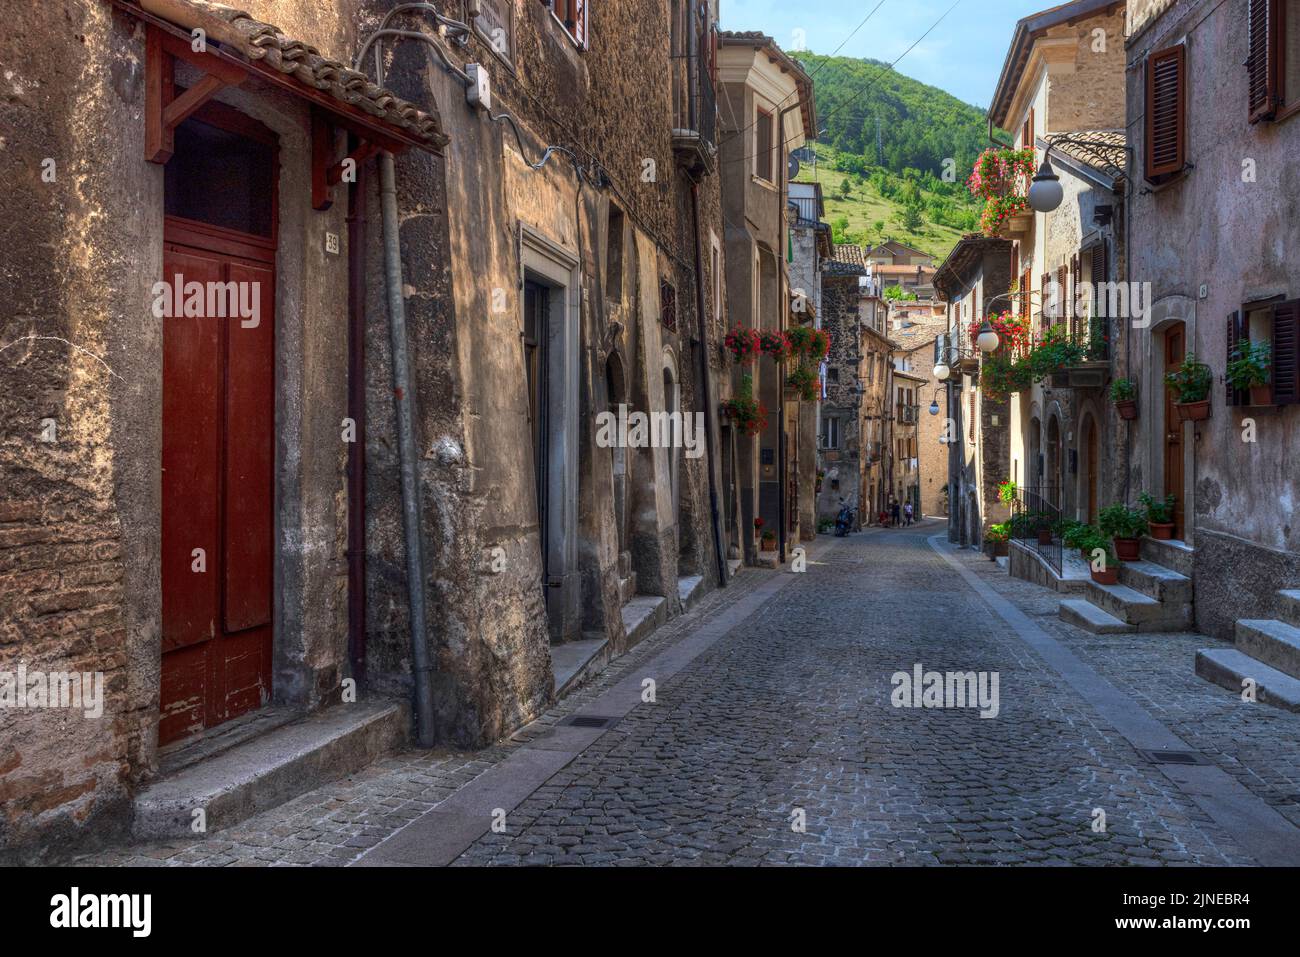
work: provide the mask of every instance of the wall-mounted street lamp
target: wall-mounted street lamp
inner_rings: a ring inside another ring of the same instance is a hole
[[[1050,146],[1045,150],[1043,162],[1038,172],[1033,178],[1027,196],[1029,206],[1037,212],[1048,213],[1059,208],[1063,200],[1063,188],[1050,163]]]
[[[964,359],[974,358],[980,353],[992,353],[1000,346],[1000,339],[987,317],[979,328],[975,343],[977,351],[961,349],[953,344],[936,348],[936,364],[933,370],[934,377],[941,382],[946,381],[951,374],[951,365]]]

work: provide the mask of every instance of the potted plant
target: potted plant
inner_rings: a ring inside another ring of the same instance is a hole
[[[723,403],[723,413],[735,426],[751,436],[760,434],[767,427],[767,411],[764,405],[753,397],[753,376],[744,375],[737,396]]]
[[[1093,540],[1101,537],[1099,530],[1095,527],[1089,524],[1074,522],[1062,535],[1063,545],[1068,548],[1078,549],[1085,560],[1090,560],[1090,550]]]
[[[998,497],[1001,504],[1009,506],[1014,503],[1019,488],[1017,483],[1011,479],[998,485]]]
[[[795,392],[799,398],[805,401],[812,401],[817,399],[819,378],[813,370],[803,365],[799,365],[787,376],[786,386]]]
[[[1140,538],[1147,530],[1147,520],[1143,513],[1122,503],[1115,503],[1099,511],[1098,524],[1102,535],[1113,540],[1118,559],[1125,561],[1135,561],[1139,559]]]
[[[767,330],[759,333],[759,347],[761,352],[778,362],[782,361],[791,354],[791,344],[785,332],[777,330]]]
[[[1209,392],[1212,385],[1213,379],[1209,366],[1196,360],[1194,353],[1188,352],[1178,369],[1165,375],[1165,382],[1175,393],[1175,405],[1180,421],[1195,421],[1208,419],[1210,412]]]
[[[732,355],[736,363],[743,365],[751,364],[759,351],[760,341],[758,331],[738,325],[730,331],[725,338],[725,347]]]
[[[1139,497],[1142,504],[1146,510],[1146,516],[1152,538],[1167,540],[1172,539],[1175,526],[1174,520],[1176,499],[1173,494],[1169,494],[1161,501],[1155,500],[1150,494],[1143,492]]]
[[[1250,396],[1249,403],[1253,406],[1271,405],[1273,400],[1270,382],[1271,354],[1271,343],[1264,341],[1254,342],[1248,340],[1239,340],[1226,367],[1226,379],[1234,390],[1249,390]]]
[[[1138,409],[1136,401],[1136,387],[1129,379],[1125,378],[1115,379],[1111,386],[1110,397],[1121,419],[1130,420],[1136,419],[1138,415]]]
[[[991,559],[1008,555],[1009,551],[1010,523],[997,523],[991,525],[986,532],[984,538],[986,545],[986,549]]]
[[[1090,562],[1090,574],[1092,580],[1100,584],[1113,585],[1118,583],[1118,569],[1120,561],[1110,543],[1101,534],[1097,534],[1085,543],[1086,549],[1085,559]],[[1102,567],[1100,570],[1091,564],[1095,559],[1094,552],[1100,549],[1104,554],[1101,560]]]
[[[761,542],[761,550],[765,552],[776,551],[777,536],[774,531],[769,530],[762,533]]]
[[[1053,529],[1050,517],[1046,513],[1038,515],[1035,527],[1037,538],[1037,543],[1042,546],[1051,545],[1053,540]]]

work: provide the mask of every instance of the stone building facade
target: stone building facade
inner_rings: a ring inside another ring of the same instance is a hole
[[[500,739],[540,712],[575,665],[623,652],[694,590],[726,581],[718,404],[727,285],[716,123],[716,3],[576,4],[567,19],[529,0],[483,0],[472,24],[458,0],[440,3],[445,31],[424,11],[400,12],[389,24],[426,38],[383,41],[382,81],[371,58],[351,64],[394,3],[249,1],[247,16],[197,0],[63,0],[13,11],[0,50],[18,92],[3,103],[6,149],[26,187],[3,198],[10,314],[0,328],[3,433],[0,437],[0,667],[103,673],[104,715],[95,721],[52,710],[5,710],[0,775],[0,847],[59,848],[130,825],[133,801],[183,748],[240,718],[291,720],[360,702],[390,725],[381,737],[479,748]],[[200,305],[197,321],[158,317],[155,284],[174,271],[254,289],[260,320],[223,325]],[[702,417],[693,446],[601,439],[599,414],[619,409]],[[195,26],[220,44],[186,54]],[[401,312],[407,327],[395,354],[390,320]],[[198,623],[219,633],[219,646],[191,636]],[[412,595],[427,609],[413,638]],[[402,358],[409,368],[406,388],[393,389]],[[419,708],[426,674],[431,710]],[[391,180],[382,153],[396,154]]]
[[[937,339],[947,333],[948,321],[946,304],[928,303],[902,303],[893,312],[897,317],[897,327],[891,329],[891,338],[897,345],[894,354],[895,363],[914,376],[918,419],[915,428],[920,515],[942,516],[948,514],[948,451],[946,442],[941,441],[945,432],[945,416],[940,414],[946,402],[943,385],[933,372],[937,363]],[[939,403],[935,414],[929,413],[933,403]]]
[[[806,311],[793,315],[788,254],[789,229],[797,214],[791,214],[787,175],[790,154],[816,135],[816,114],[811,80],[799,65],[762,32],[721,32],[718,51],[719,159],[725,234],[727,311],[731,325],[759,331],[784,331],[794,319],[807,320]],[[764,355],[748,366],[732,366],[722,377],[721,394],[725,399],[738,395],[747,376],[754,395],[767,411],[766,426],[754,437],[726,425],[720,442],[724,463],[727,525],[736,557],[757,563],[760,548],[754,532],[754,519],[762,519],[762,529],[777,531],[777,559],[784,562],[791,544],[800,538],[801,500],[813,492],[799,484],[802,451],[798,438],[804,403],[785,388],[791,362],[776,363]]]
[[[1177,496],[1185,566],[1194,580],[1196,628],[1222,638],[1233,638],[1235,620],[1280,618],[1284,601],[1278,590],[1300,586],[1300,523],[1295,519],[1300,486],[1300,386],[1297,381],[1300,280],[1300,195],[1296,190],[1300,84],[1287,54],[1300,44],[1300,24],[1291,4],[1134,1],[1129,3],[1127,111],[1134,118],[1158,109],[1177,136],[1156,153],[1143,123],[1133,123],[1135,188],[1126,196],[1130,224],[1129,277],[1151,285],[1150,322],[1132,333],[1122,352],[1126,374],[1137,384],[1139,415],[1116,447],[1124,490],[1131,496],[1143,490]],[[1192,353],[1212,369],[1209,418],[1179,423],[1163,375],[1180,357]],[[1243,339],[1271,346],[1271,377],[1262,397],[1232,391],[1223,380],[1231,348]],[[1170,75],[1182,100],[1153,102],[1143,82],[1144,72],[1156,68]],[[1286,6],[1273,40],[1248,24],[1250,10],[1274,17]]]
[[[968,333],[973,319],[1001,312],[1011,283],[1011,243],[1000,238],[969,235],[961,239],[935,273],[936,290],[948,303],[947,331],[939,351],[949,367],[947,395],[945,428],[948,432],[949,540],[965,546],[980,547],[989,525],[1006,520],[1010,512],[998,499],[998,485],[1006,479],[1010,468],[1009,397],[986,397],[979,385],[980,354]]]
[[[1078,367],[1014,394],[1011,401],[1011,462],[1006,476],[1067,517],[1088,521],[1116,497],[1115,457],[1110,453],[1119,422],[1104,392],[1112,379],[1112,350],[1125,320],[1103,314],[1105,303],[1082,298],[1084,289],[1123,278],[1123,194],[1126,166],[1123,89],[1124,2],[1077,0],[1019,20],[990,111],[992,123],[1015,133],[1017,149],[1036,149],[1035,169],[1048,148],[1066,196],[1057,211],[1014,216],[1000,235],[1013,241],[1015,295],[1003,300],[996,311],[1012,311],[1029,320],[1034,341],[1039,342],[1051,327],[1060,326],[1088,352]]]

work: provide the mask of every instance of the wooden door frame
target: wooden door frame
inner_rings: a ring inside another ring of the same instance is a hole
[[[1179,422],[1173,408],[1172,389],[1165,384],[1161,391],[1161,399],[1164,437],[1158,442],[1161,458],[1161,486],[1164,494],[1173,493],[1176,497],[1174,539],[1186,540],[1186,523],[1185,506],[1187,434],[1186,423]],[[1178,320],[1162,327],[1160,331],[1160,346],[1158,355],[1160,363],[1161,380],[1170,367],[1169,358],[1170,335],[1176,333],[1182,338],[1182,355],[1186,356],[1188,349],[1189,326],[1186,321]],[[1178,435],[1178,488],[1170,489],[1171,460],[1169,435]]]
[[[274,402],[280,383],[276,359],[278,340],[275,327],[278,321],[280,276],[277,267],[279,212],[280,149],[279,136],[267,126],[236,108],[211,100],[198,109],[185,122],[195,121],[268,145],[271,150],[270,175],[270,236],[260,236],[164,213],[163,261],[168,250],[208,253],[229,260],[269,269],[271,276],[272,397]],[[277,595],[278,560],[277,535],[280,488],[275,436],[271,440],[271,539],[269,543],[271,577],[270,646],[267,667],[268,695],[274,686],[275,652],[281,633],[281,617]],[[225,500],[218,504],[218,539],[214,567],[221,568],[225,553]],[[204,727],[201,734],[230,720],[212,720],[214,702],[210,697],[204,703]],[[225,590],[219,587],[217,603],[224,633],[225,611]],[[164,640],[159,642],[160,688],[162,663],[167,651]],[[167,747],[193,740],[196,734],[168,742]],[[223,412],[221,442],[224,449],[228,438]],[[165,504],[160,494],[158,510],[160,528]],[[162,716],[161,694],[158,703],[159,721]],[[163,404],[159,402],[160,431]],[[210,668],[207,680],[211,689],[212,676]],[[166,196],[164,184],[163,206],[165,211]],[[161,590],[161,568],[158,582]]]

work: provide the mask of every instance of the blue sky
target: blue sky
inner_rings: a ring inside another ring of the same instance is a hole
[[[898,72],[940,88],[969,103],[987,108],[1018,19],[1055,5],[1060,0],[962,0],[943,22],[896,66]],[[784,49],[791,49],[796,29],[806,37],[805,47],[813,52],[830,54],[873,8],[879,0],[721,0],[721,28],[728,30],[760,30],[774,37]],[[883,5],[845,45],[838,55],[870,58],[892,63],[951,6],[954,0],[884,0]]]

